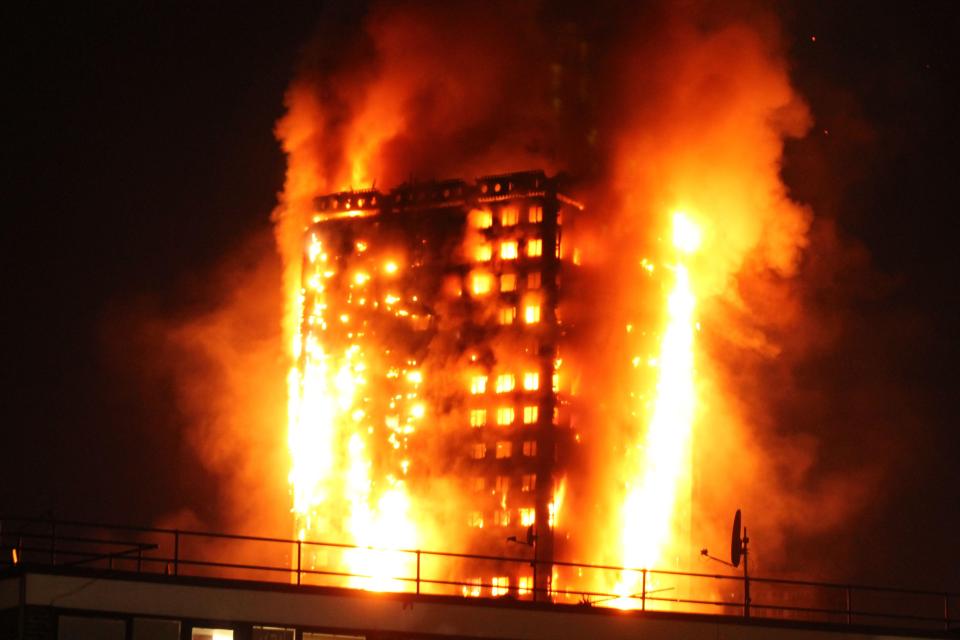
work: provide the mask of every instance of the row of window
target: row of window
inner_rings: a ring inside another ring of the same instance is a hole
[[[473,272],[470,278],[470,289],[473,294],[477,296],[482,296],[488,294],[492,291],[495,275],[484,272]],[[503,293],[509,293],[517,290],[518,282],[518,274],[514,272],[507,272],[499,275],[499,291]],[[525,284],[527,290],[538,290],[541,286],[541,273],[538,271],[528,272],[525,276]]]
[[[468,517],[468,525],[472,528],[483,528],[487,526],[508,527],[512,525],[518,525],[524,527],[528,527],[534,524],[536,512],[533,507],[523,507],[515,510],[507,509],[498,509],[489,514],[488,519],[483,511],[471,511]]]
[[[504,475],[495,477],[491,488],[498,493],[505,493],[510,490],[512,483],[512,477]],[[536,487],[536,474],[522,474],[520,477],[520,490],[525,493],[534,491]],[[472,487],[475,492],[482,492],[488,490],[488,478],[481,476],[473,477],[472,483]]]
[[[515,226],[520,223],[521,217],[521,208],[518,206],[511,206],[507,205],[500,208],[498,212],[497,220],[502,227],[508,227]],[[494,218],[493,211],[486,209],[473,211],[471,215],[473,223],[476,228],[485,229],[493,226]],[[543,222],[543,208],[540,206],[530,206],[525,210],[524,221],[533,224],[537,224]]]
[[[503,441],[497,441],[493,446],[488,448],[487,443],[472,443],[470,449],[470,457],[477,460],[485,459],[488,455],[488,449],[492,449],[496,459],[504,459],[513,457],[514,453],[514,443],[510,441],[505,440]],[[522,441],[520,448],[521,455],[524,457],[535,457],[537,454],[537,442],[533,440]]]
[[[497,407],[494,412],[495,422],[497,425],[506,426],[514,424],[516,420],[517,414],[516,410],[512,407]],[[476,428],[485,427],[488,423],[488,410],[483,408],[470,409],[470,426]],[[528,425],[537,423],[539,416],[539,408],[535,405],[522,406],[522,423]]]
[[[507,595],[510,591],[511,583],[509,576],[496,576],[491,578],[489,582],[485,582],[482,578],[478,577],[470,579],[462,588],[462,595],[466,597],[480,597],[485,589],[489,589],[490,595],[494,597]],[[522,596],[531,595],[533,584],[532,576],[519,576],[516,581],[517,595]]]
[[[494,392],[498,394],[513,392],[516,388],[517,378],[513,373],[503,373],[496,376],[494,380]],[[540,386],[540,377],[538,372],[534,371],[527,371],[522,374],[520,382],[524,391],[537,391]],[[482,374],[476,374],[470,378],[470,393],[474,395],[479,395],[487,392],[489,376]]]
[[[130,628],[128,636],[128,621],[123,619],[94,616],[59,615],[57,622],[57,640],[68,640],[94,638],[109,640],[179,640],[183,637],[181,629],[181,620],[171,619],[134,617],[129,624]],[[293,628],[253,625],[250,629],[249,637],[253,640],[294,640],[298,637],[302,640],[364,640],[365,636],[359,635],[348,635],[303,631],[298,635],[297,630]],[[237,630],[229,627],[219,627],[186,625],[190,640],[233,640]]]
[[[517,260],[521,255],[520,248],[520,242],[515,239],[505,239],[498,243],[497,255],[499,256],[500,260],[507,261]],[[530,238],[525,241],[523,253],[527,258],[540,258],[543,254],[543,243],[541,238]],[[494,251],[493,243],[485,242],[476,246],[474,253],[474,260],[479,263],[489,262],[493,259]]]

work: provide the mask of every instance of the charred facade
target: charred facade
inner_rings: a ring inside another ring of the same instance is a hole
[[[562,193],[559,180],[534,171],[481,177],[472,183],[456,180],[404,184],[387,193],[371,190],[336,193],[318,198],[306,236],[303,273],[300,362],[302,403],[310,410],[310,363],[322,362],[326,397],[314,401],[340,405],[312,408],[352,423],[327,444],[347,452],[363,452],[361,469],[332,469],[324,510],[297,509],[300,518],[314,518],[309,528],[335,532],[348,527],[354,500],[389,508],[417,509],[417,524],[439,522],[447,547],[478,554],[531,556],[535,563],[504,566],[497,576],[477,575],[472,595],[548,596],[558,541],[554,539],[554,522],[569,456],[569,423],[559,373],[563,333],[558,316],[563,282],[577,266],[563,244],[562,229],[582,207]],[[413,544],[397,531],[396,546]],[[402,506],[388,503],[402,492]],[[511,537],[531,548],[508,544]],[[451,494],[470,499],[445,500]]]

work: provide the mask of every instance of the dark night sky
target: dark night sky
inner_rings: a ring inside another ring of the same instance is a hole
[[[118,2],[65,10],[52,4],[32,9],[33,15],[3,16],[8,115],[4,135],[5,172],[3,418],[0,512],[146,522],[179,507],[184,495],[213,495],[187,444],[167,387],[155,388],[145,400],[131,394],[104,352],[115,310],[143,298],[169,316],[186,315],[210,302],[201,297],[203,275],[251,235],[270,233],[269,213],[283,184],[284,159],[272,131],[301,46],[316,25],[319,8],[131,6]],[[811,204],[820,217],[835,222],[845,245],[863,258],[857,270],[838,273],[841,291],[866,287],[846,303],[851,347],[819,363],[827,376],[876,377],[903,390],[904,405],[922,426],[903,436],[916,444],[900,488],[881,495],[853,530],[861,544],[842,543],[863,576],[879,581],[960,590],[955,541],[960,522],[960,437],[958,433],[958,262],[953,219],[957,212],[956,46],[960,30],[953,3],[899,3],[878,10],[873,2],[782,4],[795,82],[810,103],[817,123],[808,138],[789,146],[784,174],[795,196]],[[855,433],[869,441],[872,426],[864,424]]]

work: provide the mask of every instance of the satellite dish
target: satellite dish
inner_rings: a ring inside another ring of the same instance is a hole
[[[742,552],[741,525],[741,510],[737,509],[733,522],[731,538],[731,562],[734,567],[738,567],[740,563]]]

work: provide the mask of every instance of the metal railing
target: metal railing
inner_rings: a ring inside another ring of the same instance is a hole
[[[747,585],[744,576],[660,570],[558,561],[537,564],[532,558],[458,553],[417,549],[385,549],[307,540],[32,518],[0,518],[0,569],[16,566],[86,567],[116,571],[338,587],[462,597],[483,596],[581,606],[611,606],[635,610],[727,615],[798,621],[920,629],[958,629],[960,594],[751,576]],[[552,571],[552,581],[548,587],[483,580],[474,576],[520,575],[529,568]]]

